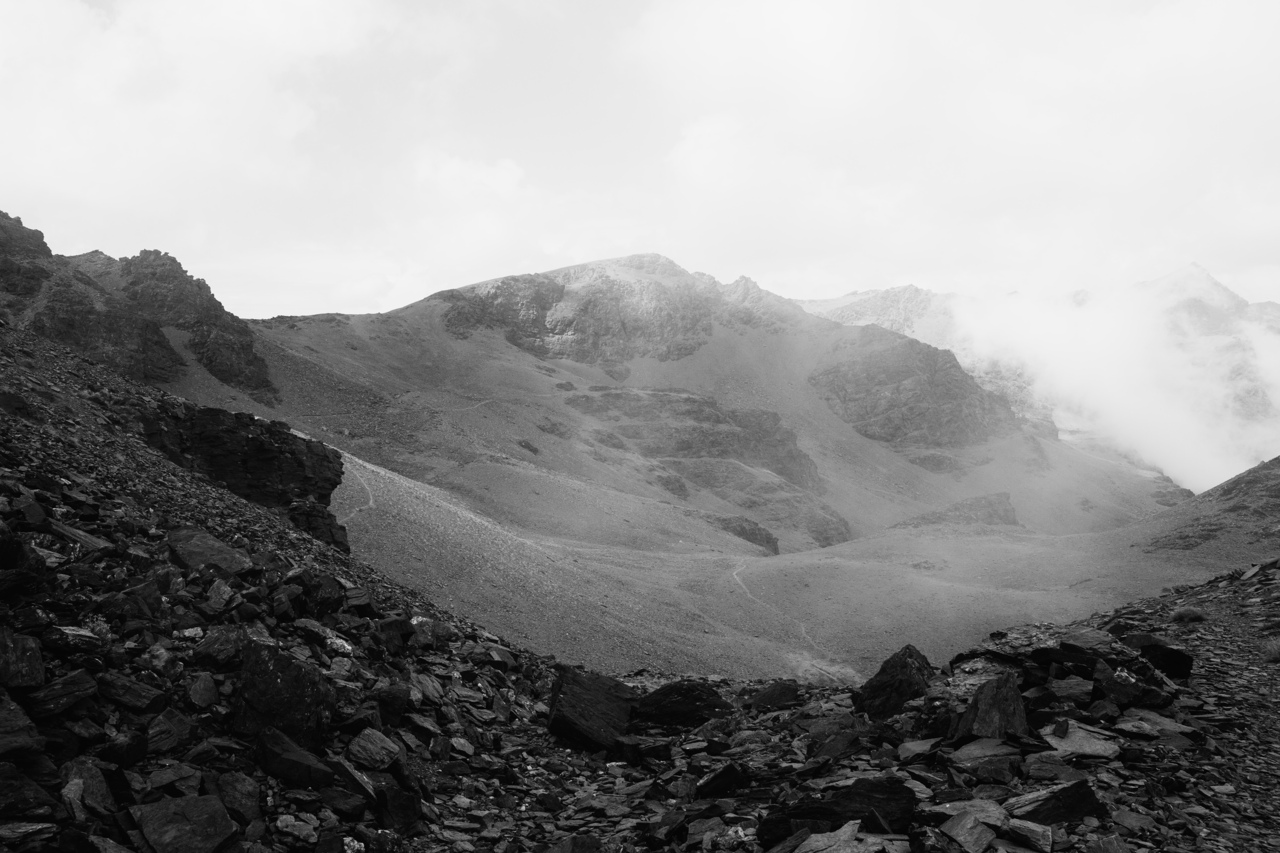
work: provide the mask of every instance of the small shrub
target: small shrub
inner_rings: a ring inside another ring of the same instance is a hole
[[[1280,663],[1280,638],[1266,640],[1262,645],[1261,650],[1263,661],[1269,663]]]
[[[1202,622],[1206,621],[1208,617],[1206,612],[1202,608],[1187,606],[1176,608],[1170,615],[1171,622],[1184,623]]]

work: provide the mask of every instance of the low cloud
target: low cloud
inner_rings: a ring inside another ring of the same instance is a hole
[[[1052,405],[1056,422],[1065,429],[1092,433],[1163,471],[1180,484],[1199,492],[1280,453],[1280,323],[1268,319],[1265,306],[1252,308],[1197,266],[1156,281],[1094,293],[1052,297],[1028,295],[957,299],[953,304],[954,348],[975,365],[991,362],[1020,365],[1030,379],[1036,396]]]

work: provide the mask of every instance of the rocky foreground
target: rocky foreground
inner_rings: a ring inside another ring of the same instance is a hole
[[[1204,584],[1072,625],[1012,628],[939,668],[907,646],[859,689],[632,675],[621,680],[557,664],[455,618],[290,524],[286,513],[250,503],[153,449],[142,437],[143,415],[163,403],[162,396],[33,336],[0,330],[0,822],[0,849],[87,851],[458,851],[732,850],[813,853],[859,851],[1280,850],[1276,665],[1265,662],[1264,639],[1280,631],[1280,570],[1276,562],[1234,570]]]

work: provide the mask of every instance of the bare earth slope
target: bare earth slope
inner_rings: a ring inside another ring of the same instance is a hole
[[[11,228],[2,280],[12,308],[38,306],[50,278],[79,276],[74,286],[122,300],[129,288],[156,289],[165,310],[149,320],[181,368],[162,375],[168,389],[201,402],[283,419],[351,455],[333,509],[348,522],[353,551],[504,632],[566,657],[621,671],[643,665],[735,674],[797,672],[816,677],[866,669],[922,624],[929,649],[956,649],[985,629],[1025,616],[1076,616],[1196,575],[1214,552],[1241,537],[1208,537],[1189,550],[1158,545],[1188,520],[1211,527],[1220,508],[1166,510],[1183,497],[1167,479],[1116,454],[1057,441],[1053,431],[1016,418],[1005,401],[975,383],[948,353],[879,327],[854,328],[811,316],[744,279],[726,285],[649,254],[497,280],[446,292],[384,315],[288,317],[245,324],[273,394],[218,375],[184,309],[208,290],[163,256],[141,258],[150,272],[133,283],[129,265],[94,255],[60,260],[18,223]],[[986,527],[951,516],[908,532],[891,526],[1002,493],[1019,525]]]

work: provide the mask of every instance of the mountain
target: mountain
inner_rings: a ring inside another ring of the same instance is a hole
[[[950,350],[982,387],[1005,396],[1019,415],[1061,428],[1064,438],[1087,447],[1098,443],[1161,469],[1182,485],[1201,491],[1280,452],[1275,436],[1280,434],[1280,306],[1273,302],[1250,304],[1196,265],[1161,278],[1097,292],[1081,291],[1065,296],[1041,298],[1019,294],[979,297],[932,293],[912,286],[851,293],[841,298],[800,303],[813,314],[853,325],[876,324]]]
[[[330,503],[354,554],[374,562],[389,576],[523,644],[613,672],[639,667],[749,675],[790,672],[809,678],[853,678],[908,641],[937,656],[1012,620],[1077,617],[1202,575],[1221,562],[1220,541],[1173,552],[1144,546],[1176,528],[1173,513],[1190,495],[1158,472],[1109,449],[1060,440],[1052,427],[1023,416],[964,371],[952,353],[884,328],[848,326],[812,315],[744,278],[726,285],[655,255],[640,255],[497,279],[439,293],[387,314],[219,319],[192,279],[161,258],[178,305],[137,318],[136,328],[157,330],[178,361],[157,385],[205,406],[236,409],[281,422],[342,452],[344,476]],[[116,278],[130,263],[30,255],[37,238],[12,225],[6,258],[50,273],[32,288],[23,272],[0,279],[14,325],[35,328],[55,283],[77,273],[88,281],[58,286],[101,294],[100,311],[126,310],[131,303]],[[260,359],[270,391],[212,371],[181,324],[198,315],[247,333],[243,363]],[[80,344],[103,360],[119,351],[87,333]],[[1237,560],[1267,547],[1259,541],[1234,555]],[[153,351],[130,350],[136,366]]]
[[[1202,582],[1067,625],[1037,624],[999,630],[939,665],[911,644],[899,648],[860,686],[676,676],[645,670],[614,678],[541,655],[444,610],[422,593],[296,529],[278,514],[222,488],[188,457],[154,445],[141,415],[180,403],[40,336],[0,325],[0,667],[0,846],[15,853],[66,851],[406,853],[424,849],[512,853],[662,850],[917,851],[1203,849],[1273,851],[1277,729],[1271,698],[1280,687],[1275,640],[1280,561],[1237,565]],[[283,482],[312,489],[284,438],[273,446],[228,440],[219,444],[220,471],[243,472],[242,489],[266,497]],[[948,512],[928,524],[1010,522],[1004,499]],[[1274,479],[1274,467],[1225,485],[1218,498],[1238,503]],[[226,413],[199,420],[230,440],[252,426]]]

